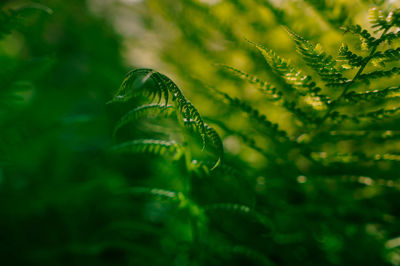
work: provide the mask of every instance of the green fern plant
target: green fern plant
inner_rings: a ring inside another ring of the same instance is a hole
[[[395,42],[400,39],[400,14],[398,10],[387,12],[371,9],[370,22],[373,33],[346,19],[347,9],[330,1],[307,1],[323,18],[334,5],[338,13],[325,18],[331,26],[352,37],[338,46],[337,55],[330,55],[322,47],[291,29],[290,22],[284,18],[284,13],[265,1],[254,1],[270,9],[294,43],[297,53],[304,63],[300,65],[284,58],[267,46],[250,41],[246,44],[261,53],[267,64],[268,80],[247,73],[234,66],[218,64],[227,78],[233,76],[256,87],[262,93],[257,103],[230,94],[231,88],[214,88],[203,79],[189,78],[208,97],[221,108],[220,114],[213,113],[203,119],[198,110],[183,96],[182,91],[166,76],[150,69],[136,69],[128,74],[111,102],[126,102],[139,95],[155,99],[155,103],[142,105],[125,114],[116,124],[114,135],[118,139],[118,132],[130,123],[156,116],[166,118],[176,117],[182,139],[137,139],[114,145],[113,150],[119,152],[151,153],[171,158],[176,161],[183,160],[191,181],[186,191],[175,191],[162,188],[133,188],[134,193],[166,198],[185,208],[191,219],[191,230],[193,234],[190,251],[190,262],[207,265],[205,258],[215,253],[243,257],[255,265],[292,264],[297,258],[294,254],[289,260],[284,256],[294,250],[307,259],[311,265],[360,263],[364,258],[351,259],[344,249],[350,249],[356,242],[366,248],[370,242],[379,244],[378,250],[397,255],[396,250],[385,251],[385,245],[399,233],[389,221],[395,211],[388,206],[381,215],[376,207],[369,215],[370,198],[392,192],[381,192],[382,187],[398,191],[399,185],[395,170],[399,165],[398,139],[399,88],[398,81],[399,67],[395,65],[400,55]],[[233,196],[227,201],[225,196],[209,196],[213,189],[234,194],[245,190],[240,182],[249,183],[248,194]],[[286,120],[282,121],[265,111],[265,106],[283,113]],[[384,233],[366,232],[360,227],[388,228]],[[208,9],[188,0],[187,5],[200,13]],[[241,145],[255,152],[256,156],[250,151],[235,154],[234,148]],[[214,18],[226,35],[235,40],[232,32],[226,29]],[[377,254],[371,256],[373,261],[389,261]],[[191,253],[202,249],[206,254],[196,256]],[[341,226],[330,227],[331,218]],[[240,0],[231,5],[239,10]],[[224,153],[223,140],[227,143],[228,151]],[[203,178],[193,179],[191,171]],[[201,148],[196,150],[192,144],[198,142]],[[219,131],[206,124],[205,119]],[[206,152],[206,157],[195,157]],[[360,211],[365,216],[356,218]],[[212,157],[212,164],[206,161]],[[365,186],[361,190],[357,185]],[[309,250],[315,250],[316,256]]]
[[[182,92],[175,83],[164,75],[151,69],[136,69],[128,73],[114,97],[109,103],[128,102],[131,98],[144,95],[153,99],[157,103],[145,104],[135,108],[121,117],[114,129],[114,138],[118,140],[118,131],[130,123],[137,123],[141,117],[145,120],[153,117],[169,118],[174,117],[178,120],[183,137],[179,143],[175,140],[149,139],[137,139],[117,144],[112,147],[112,151],[118,153],[148,153],[178,161],[184,160],[187,171],[185,175],[186,189],[182,191],[174,191],[156,188],[134,187],[122,192],[137,195],[146,195],[152,197],[156,200],[162,198],[174,203],[175,208],[189,217],[191,236],[190,249],[194,252],[202,246],[206,246],[220,253],[237,253],[263,265],[269,265],[269,260],[258,252],[247,247],[235,246],[224,244],[208,235],[206,227],[208,213],[222,210],[245,215],[263,225],[267,227],[271,226],[263,215],[254,211],[251,207],[241,204],[219,203],[204,205],[195,202],[192,195],[194,187],[192,179],[197,177],[208,178],[206,177],[226,175],[239,177],[240,175],[222,161],[224,155],[222,141],[217,132],[205,122],[195,107],[184,97]],[[200,139],[201,153],[206,153],[214,161],[194,159],[192,150],[193,146],[188,144],[188,140],[195,143]],[[273,126],[275,134],[279,133]],[[200,258],[196,256],[190,260]],[[161,98],[165,101],[160,103]],[[168,104],[169,100],[173,104]]]

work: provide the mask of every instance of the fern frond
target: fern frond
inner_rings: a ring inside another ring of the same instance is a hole
[[[380,31],[381,30],[387,30],[392,27],[395,26],[400,26],[400,10],[398,9],[392,11],[388,13],[383,11],[376,8],[372,8],[369,12],[369,18],[371,25],[372,23],[372,28],[376,28],[376,32]]]
[[[367,119],[371,121],[374,120],[381,120],[395,116],[400,112],[400,107],[395,107],[391,109],[387,109],[383,108],[373,111],[370,112],[353,115],[340,113],[336,111],[331,113],[330,114],[331,119],[336,123],[338,123],[344,120],[351,120],[356,123],[358,123],[363,119]]]
[[[122,102],[130,100],[133,97],[138,94],[142,94],[153,97],[157,96],[159,101],[163,98],[166,106],[170,97],[171,97],[174,104],[175,104],[179,121],[194,121],[203,141],[203,145],[206,145],[205,141],[206,131],[203,120],[197,110],[184,96],[182,92],[174,82],[166,76],[151,69],[135,69],[128,73],[116,93],[114,97],[110,102]]]
[[[278,138],[279,139],[283,140],[287,140],[289,139],[287,135],[286,131],[280,130],[278,124],[273,123],[269,121],[265,115],[261,114],[259,110],[256,109],[249,104],[245,102],[238,98],[233,98],[227,94],[219,91],[215,90],[218,94],[222,96],[232,107],[237,108],[246,113],[252,118],[259,123],[269,129],[269,133],[273,136]]]
[[[351,34],[357,35],[359,36],[362,44],[362,48],[367,49],[369,49],[375,46],[376,44],[377,43],[381,41],[380,39],[379,41],[375,38],[365,29],[364,29],[359,25],[348,25],[350,26],[346,26],[342,27],[342,31],[343,29],[345,33],[348,32],[353,33]]]
[[[368,83],[372,80],[380,78],[389,77],[391,77],[396,74],[400,74],[400,67],[393,67],[392,69],[388,70],[379,70],[364,74],[362,74],[359,76],[359,80],[364,82]]]
[[[360,152],[356,153],[339,153],[332,155],[328,155],[323,152],[319,153],[314,151],[311,155],[316,161],[319,161],[325,164],[338,163],[352,163],[357,162],[380,161],[387,161],[396,163],[400,162],[400,155],[398,154],[385,153],[383,154],[368,155]]]
[[[273,51],[261,45],[253,43],[256,47],[260,50],[267,62],[275,72],[285,80],[287,84],[291,85],[294,89],[294,93],[304,97],[305,103],[310,106],[314,109],[318,111],[326,109],[326,106],[330,104],[330,100],[328,96],[319,93],[321,90],[321,88],[317,87],[311,76],[307,75],[303,75],[301,71],[298,71],[285,60],[281,58]],[[295,106],[297,105],[293,102],[284,101],[283,104],[286,108],[296,114],[299,118],[305,122],[312,122],[304,112],[299,108]]]
[[[388,62],[392,61],[396,61],[400,59],[400,48],[395,48],[397,49],[389,49],[385,51],[381,52],[381,51],[375,53],[371,58],[373,63],[383,65],[381,66],[385,66],[385,63]]]
[[[387,43],[391,44],[392,42],[397,40],[400,39],[400,31],[396,32],[397,33],[392,32],[388,33],[383,36],[379,39],[379,43],[387,42]]]
[[[316,122],[317,120],[318,119],[310,115],[310,113],[304,111],[300,108],[296,106],[296,102],[292,101],[285,101],[283,104],[284,107],[295,115],[303,124],[312,123]]]
[[[386,130],[373,131],[369,130],[340,130],[338,131],[330,131],[319,135],[321,139],[329,138],[331,141],[338,140],[358,140],[356,141],[363,140],[372,140],[376,141],[381,142],[389,140],[395,140],[400,139],[400,131]]]
[[[137,195],[149,195],[163,198],[170,199],[177,199],[178,197],[178,192],[161,189],[156,188],[138,187],[133,187],[131,188],[125,189],[124,188],[123,193],[127,193]]]
[[[358,114],[357,118],[369,118],[377,120],[379,120],[395,116],[396,115],[400,112],[400,107],[395,107],[391,109],[388,109],[382,108],[376,111],[369,112],[365,114],[359,115]]]
[[[208,143],[211,143],[211,147],[216,151],[218,157],[218,161],[215,164],[211,169],[212,170],[213,170],[220,164],[223,159],[224,154],[224,150],[222,141],[220,137],[214,128],[211,127],[207,124],[205,124],[206,134],[206,136]]]
[[[355,67],[359,67],[363,65],[365,59],[364,58],[364,57],[358,55],[349,50],[348,46],[345,44],[343,42],[339,50],[339,55],[336,61],[343,62],[342,67],[344,69],[349,69]]]
[[[268,95],[270,100],[277,100],[281,99],[282,95],[282,93],[278,91],[276,87],[271,84],[264,81],[255,76],[253,76],[235,68],[225,65],[218,65],[234,73],[242,79],[249,81],[250,83],[258,85],[258,89]]]
[[[308,65],[315,71],[318,73],[322,80],[330,84],[338,84],[342,83],[346,80],[339,71],[336,67],[336,62],[331,56],[326,54],[322,49],[319,44],[315,45],[310,42],[288,28],[286,30],[291,38],[296,42],[297,52],[302,56],[306,63]]]
[[[143,94],[146,96],[154,96],[158,95],[160,101],[163,96],[165,100],[165,104],[167,104],[169,98],[168,89],[159,73],[151,69],[135,69],[127,73],[119,88],[113,98],[109,103],[116,102],[124,102],[129,100],[133,97],[138,94]]]
[[[297,71],[294,67],[290,65],[288,61],[280,57],[273,51],[269,49],[262,45],[249,41],[251,43],[256,46],[256,47],[261,53],[264,57],[267,62],[276,73],[284,79],[287,83],[291,85],[298,90],[294,91],[299,94],[305,96],[308,92],[312,92],[316,84],[312,81],[312,77],[308,75],[303,75],[301,71]]]
[[[204,128],[205,126],[206,133],[205,137],[206,137],[207,147],[211,148],[217,156],[218,158],[217,162],[212,166],[210,170],[212,171],[213,170],[219,165],[223,158],[224,154],[224,150],[222,141],[220,137],[214,128],[205,123],[204,124]],[[194,124],[194,121],[184,121],[185,124],[189,127]],[[192,127],[193,132],[194,131],[198,130],[196,126]]]
[[[184,152],[183,147],[177,143],[173,141],[169,141],[149,139],[139,139],[135,140],[116,145],[112,147],[112,151],[120,153],[148,153],[158,155],[168,156],[175,160],[179,160],[183,156]]]
[[[381,186],[391,188],[389,187],[394,187],[399,188],[400,183],[394,180],[390,179],[386,179],[368,176],[360,175],[341,175],[337,176],[330,176],[329,178],[325,176],[323,177],[317,176],[313,176],[312,179],[319,179],[322,181],[332,182],[342,181],[340,182],[358,183],[367,186]]]
[[[384,30],[389,28],[391,27],[391,23],[387,20],[388,14],[383,12],[382,10],[375,8],[373,8],[369,10],[369,20],[373,29],[374,28],[377,30],[374,32],[379,32],[380,30]]]
[[[159,116],[159,115],[163,116],[168,117],[172,115],[174,111],[172,105],[150,104],[146,105],[143,105],[136,108],[130,111],[121,118],[117,123],[114,129],[114,136],[118,130],[125,125],[144,117],[155,116]]]
[[[163,98],[165,103],[164,107],[159,104],[152,104],[139,107],[130,112],[119,121],[116,127],[115,132],[122,126],[138,118],[139,116],[155,112],[158,113],[164,112],[165,115],[168,115],[175,110],[179,122],[186,128],[193,129],[200,134],[202,141],[204,147],[210,146],[216,153],[218,160],[211,170],[218,166],[223,157],[223,148],[222,141],[215,130],[205,124],[197,109],[185,98],[182,92],[174,82],[166,76],[160,73],[150,69],[135,69],[127,74],[116,94],[111,102],[126,101],[138,94],[144,94],[150,96],[157,96],[159,101]],[[162,147],[167,143],[153,143],[150,147],[157,144],[156,147]],[[167,102],[171,98],[175,108],[168,106]],[[176,145],[168,145],[176,148]],[[136,148],[138,143],[134,143]],[[159,151],[154,148],[157,152]]]
[[[349,101],[355,103],[357,103],[361,101],[366,101],[384,99],[396,98],[400,97],[400,87],[391,87],[380,90],[368,91],[367,91],[359,93],[352,91],[344,95],[344,99],[345,101]]]

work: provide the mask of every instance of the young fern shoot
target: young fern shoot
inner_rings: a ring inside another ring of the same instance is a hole
[[[193,132],[199,135],[203,146],[203,150],[209,151],[216,160],[214,164],[209,170],[214,170],[220,163],[223,157],[223,148],[222,141],[216,131],[211,127],[205,123],[196,108],[185,97],[182,92],[174,82],[166,76],[160,73],[150,69],[135,69],[128,73],[110,103],[115,102],[125,102],[138,95],[156,98],[158,103],[147,104],[137,107],[123,116],[117,124],[114,130],[114,136],[120,128],[139,119],[145,117],[156,116],[171,117],[174,113],[182,129],[190,132],[189,135]],[[168,151],[173,151],[173,159],[178,160],[184,155],[189,169],[198,167],[194,162],[198,164],[197,160],[192,159],[190,149],[185,143],[179,144],[174,141],[154,140],[134,140],[134,141],[123,143],[114,147],[115,151],[148,152],[163,155]],[[171,98],[172,105],[167,104]],[[164,103],[160,104],[161,99],[164,99]],[[206,167],[200,163],[201,167]],[[182,131],[182,135],[186,134]]]

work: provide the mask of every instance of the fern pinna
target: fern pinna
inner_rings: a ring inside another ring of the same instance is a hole
[[[400,72],[396,63],[400,56],[396,41],[400,40],[400,13],[397,9],[389,12],[372,9],[370,15],[372,33],[358,25],[348,24],[342,27],[344,16],[326,18],[332,25],[341,29],[348,40],[340,45],[336,56],[329,55],[320,44],[315,44],[294,31],[279,12],[279,20],[294,43],[297,53],[305,63],[302,69],[265,45],[247,41],[265,57],[271,80],[265,81],[232,66],[218,64],[224,71],[256,86],[263,95],[261,102],[285,113],[286,123],[273,119],[256,104],[232,95],[223,88],[213,88],[203,80],[190,79],[221,107],[220,115],[215,114],[203,119],[197,110],[183,95],[181,90],[166,76],[149,69],[135,69],[127,75],[112,102],[124,102],[139,94],[155,98],[159,102],[138,106],[123,116],[116,125],[114,135],[118,140],[118,131],[128,124],[151,116],[176,117],[181,129],[181,139],[137,139],[114,145],[113,150],[119,152],[151,153],[185,161],[186,176],[190,181],[181,192],[160,188],[134,188],[129,192],[166,199],[185,212],[192,236],[186,241],[188,259],[200,265],[228,260],[232,264],[236,259],[257,265],[290,265],[297,260],[307,260],[310,265],[328,265],[380,261],[382,254],[367,254],[366,258],[342,259],[352,257],[347,253],[355,245],[366,245],[371,241],[381,246],[375,250],[383,250],[396,239],[398,232],[394,220],[396,209],[389,205],[375,206],[371,198],[389,194],[399,189],[396,170],[400,163],[398,116],[400,108],[397,101],[400,94],[397,76]],[[243,145],[248,149],[243,157],[233,148]],[[371,231],[383,230],[385,238],[376,237],[364,227]],[[313,6],[327,12],[327,5],[320,6],[316,1],[308,1]],[[302,255],[286,258],[281,254],[288,254],[289,250]],[[219,130],[219,134],[204,122],[206,119]],[[332,219],[340,226],[333,228],[328,225]],[[398,245],[386,252],[394,256]],[[332,251],[331,257],[324,257],[327,249]],[[227,143],[228,149],[225,153],[221,142]],[[262,156],[262,160],[251,160],[256,156]],[[243,118],[242,124],[234,123]],[[358,217],[360,212],[369,214]],[[350,197],[338,197],[342,193]]]

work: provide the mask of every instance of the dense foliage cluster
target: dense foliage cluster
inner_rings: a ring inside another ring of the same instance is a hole
[[[122,78],[125,68],[120,57],[120,40],[105,22],[89,13],[76,15],[75,10],[86,10],[82,2],[77,0],[65,5],[62,1],[49,1],[50,8],[41,4],[4,4],[0,14],[0,97],[0,122],[2,129],[0,147],[0,194],[5,203],[0,209],[2,220],[0,254],[11,265],[313,265],[398,265],[400,261],[399,195],[400,131],[399,105],[400,11],[389,1],[297,1],[237,0],[233,1],[167,0],[138,1],[133,8],[123,5],[117,7],[134,13],[143,28],[156,34],[159,41],[139,34],[124,38],[134,41],[132,50],[143,49],[141,42],[164,63],[156,70],[139,67],[152,65],[144,55],[135,54],[133,63],[136,67]],[[107,11],[117,11],[103,6],[95,11],[119,25]]]

